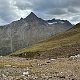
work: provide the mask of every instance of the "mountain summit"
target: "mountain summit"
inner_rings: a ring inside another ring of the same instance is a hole
[[[25,18],[27,21],[31,21],[29,22],[37,20],[39,18],[32,12]]]
[[[28,16],[29,17],[35,17],[33,16],[37,17],[32,11]]]

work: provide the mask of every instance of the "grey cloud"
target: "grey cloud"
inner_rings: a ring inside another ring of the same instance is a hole
[[[53,8],[53,10],[52,8],[50,12],[50,10],[46,12],[49,14],[56,15],[62,15],[67,13],[67,12],[63,7],[62,9],[58,8]]]
[[[4,23],[9,23],[14,20],[17,19],[18,16],[17,15],[15,10],[12,6],[11,4],[11,0],[0,0],[0,20]]]
[[[80,16],[79,15],[75,17],[73,17],[71,21],[80,21]]]
[[[78,7],[80,7],[80,0],[25,0],[21,1],[19,0],[15,0],[16,2],[16,6],[22,10],[24,9],[28,9],[28,8],[36,12],[39,12],[37,11],[46,13],[47,12],[49,14],[51,14],[56,15],[54,14],[58,15],[61,14],[59,15],[63,14],[70,13],[68,12],[74,13],[78,10],[75,9]],[[65,9],[66,10],[63,9],[64,7]],[[71,9],[72,9],[72,10],[71,11]]]
[[[68,12],[75,13],[79,13],[79,12],[76,8],[70,7],[69,9],[68,7]]]
[[[76,19],[78,14],[79,16],[80,12],[79,10],[80,8],[80,0],[0,0],[0,17],[3,21],[8,22],[12,21],[17,19],[21,16],[18,11],[22,11],[23,12],[25,10],[27,12],[27,10],[30,10],[34,12],[39,16],[45,19],[47,19],[57,16],[55,17],[59,17],[62,18],[62,16],[65,16],[65,17],[62,19],[66,19],[64,18],[66,17],[68,17],[69,20],[71,20],[75,15]],[[22,13],[22,15],[28,14],[27,13]],[[69,18],[68,16],[65,15],[69,15]],[[17,8],[17,12],[16,10]]]
[[[0,19],[0,25],[8,24],[4,21],[4,20]]]
[[[20,1],[21,0],[15,0],[15,2],[14,6],[18,6],[17,7],[22,10],[30,9],[32,7],[32,3],[27,0],[28,1],[24,0]]]

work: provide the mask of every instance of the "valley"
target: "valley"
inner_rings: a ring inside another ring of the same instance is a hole
[[[37,17],[34,13],[31,12],[31,14],[25,18],[23,19],[22,17],[20,20],[12,22],[11,24],[3,26],[0,29],[0,45],[0,80],[80,80],[80,23],[77,24],[73,26],[72,25],[69,21],[65,20],[54,19],[50,20],[42,20],[42,19]]]
[[[80,0],[0,0],[0,80],[80,80]]]

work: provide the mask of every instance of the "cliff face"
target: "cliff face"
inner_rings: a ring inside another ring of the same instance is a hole
[[[49,22],[51,21],[46,21],[42,19],[37,17],[32,11],[30,14],[31,15],[29,15],[25,18],[23,19],[22,17],[20,20],[12,22],[13,23],[3,26],[0,27],[0,54],[4,55],[11,52],[18,50],[22,48],[31,46],[31,45],[40,41],[46,39],[51,36],[57,33],[66,31],[67,30],[71,28],[72,27],[71,23],[67,22],[69,21],[64,21],[60,20],[59,23],[55,23],[55,21]]]

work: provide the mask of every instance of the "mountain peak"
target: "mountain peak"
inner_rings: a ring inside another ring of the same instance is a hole
[[[35,15],[32,11],[29,15]]]
[[[39,19],[32,11],[26,18],[27,21],[34,21],[38,19]]]

